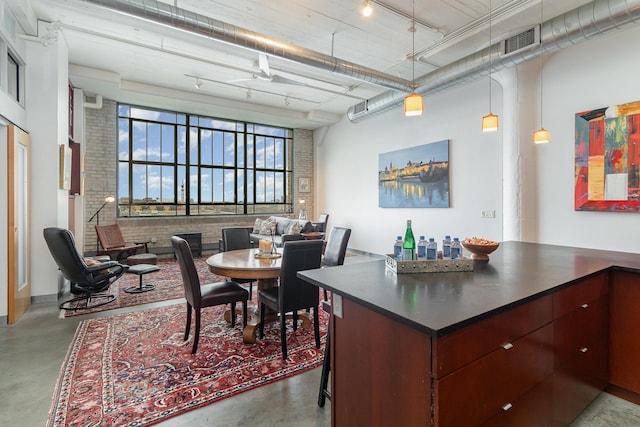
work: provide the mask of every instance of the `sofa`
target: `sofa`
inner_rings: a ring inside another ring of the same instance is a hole
[[[275,225],[275,232],[273,239],[277,247],[282,247],[283,235],[292,234],[299,234],[313,231],[313,224],[307,220],[293,219],[277,216],[271,216],[266,219],[257,218],[250,236],[251,238],[252,246],[257,247],[260,239],[268,240],[271,241],[271,234],[272,226]]]

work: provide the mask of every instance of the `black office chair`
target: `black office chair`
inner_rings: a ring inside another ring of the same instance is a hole
[[[319,294],[317,287],[297,277],[297,271],[319,268],[321,263],[323,240],[304,240],[302,241],[294,241],[285,243],[283,247],[279,286],[258,291],[258,300],[260,307],[259,337],[264,338],[264,315],[267,307],[280,314],[280,327],[282,358],[287,359],[286,328],[286,313],[293,312],[293,328],[297,330],[297,310],[302,309],[313,309],[314,329],[316,348],[320,348],[319,316],[318,312]]]
[[[243,249],[247,249],[251,248],[250,228],[245,227],[227,227],[221,229],[222,237],[222,252]],[[249,299],[252,300],[252,287],[254,280],[252,279],[229,278],[237,283],[244,284],[249,283]]]
[[[195,332],[194,341],[191,353],[195,354],[198,348],[201,320],[201,309],[207,307],[226,304],[231,304],[231,326],[235,325],[236,316],[235,305],[238,301],[243,303],[243,327],[247,326],[247,309],[248,291],[234,281],[227,281],[201,285],[191,250],[186,240],[176,236],[172,236],[171,241],[181,272],[187,305],[187,315],[184,339],[186,341],[189,335],[193,309],[196,313],[195,320]]]
[[[84,258],[78,252],[73,234],[69,230],[55,227],[50,227],[43,230],[43,235],[52,256],[62,274],[71,284],[71,292],[75,297],[60,304],[60,308],[66,310],[75,310],[95,308],[109,303],[115,300],[115,295],[101,293],[109,289],[110,285],[124,274],[129,267],[115,261],[97,262],[92,265],[88,265]]]

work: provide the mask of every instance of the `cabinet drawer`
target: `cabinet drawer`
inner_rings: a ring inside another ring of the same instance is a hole
[[[562,425],[569,425],[604,388],[608,383],[608,342],[604,340],[592,344],[560,366],[556,367],[553,377],[554,419]]]
[[[609,301],[606,295],[596,300],[585,304],[579,308],[554,321],[554,339],[556,350],[556,355],[555,364],[558,366],[563,364],[566,360],[576,356],[583,348],[588,347],[595,342],[607,340],[608,334],[608,311]]]
[[[470,326],[439,338],[434,341],[434,364],[435,368],[433,374],[435,378],[441,378],[469,363],[498,349],[504,344],[518,339],[550,322],[552,318],[552,297],[549,295],[480,321]]]
[[[511,348],[501,348],[435,382],[435,425],[442,427],[447,426],[458,427],[479,425],[501,411],[503,406],[515,400],[551,375],[553,368],[553,325],[549,324],[511,343]]]
[[[588,303],[597,299],[608,293],[608,273],[602,273],[595,276],[584,280],[561,290],[553,294],[553,315],[554,319],[559,318],[574,310],[579,308],[584,304]]]
[[[488,421],[481,426],[485,427],[560,427],[560,424],[554,423],[553,404],[553,376],[551,376],[535,387],[520,398],[503,406],[502,410]]]

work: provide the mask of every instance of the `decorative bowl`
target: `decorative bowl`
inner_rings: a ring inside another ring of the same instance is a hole
[[[468,238],[461,241],[462,246],[469,252],[472,254],[471,257],[474,261],[487,262],[489,261],[489,254],[495,251],[499,246],[498,242],[475,238],[471,239]]]

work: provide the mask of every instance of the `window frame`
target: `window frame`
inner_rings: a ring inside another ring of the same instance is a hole
[[[118,217],[217,216],[242,215],[287,214],[293,211],[293,129],[151,108],[124,103],[117,104],[117,189]],[[163,139],[165,125],[173,129],[172,155],[166,154]],[[160,141],[154,141],[149,136],[149,129],[159,125]],[[256,148],[256,141],[266,141],[261,153]],[[162,194],[169,182],[172,186],[167,190],[168,196]],[[153,185],[159,186],[159,190],[149,191]],[[164,170],[171,172],[170,167],[173,173],[156,173]],[[134,185],[142,181],[142,188]],[[140,188],[145,191],[141,198]]]

